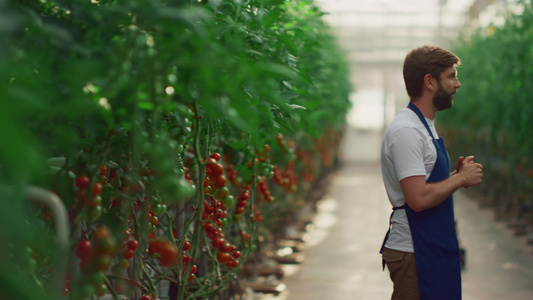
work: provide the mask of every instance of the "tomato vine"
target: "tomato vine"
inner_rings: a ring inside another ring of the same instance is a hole
[[[533,133],[532,126],[533,106],[530,100],[533,75],[531,48],[533,44],[533,33],[531,25],[533,21],[533,10],[531,4],[526,1],[519,1],[524,9],[521,14],[510,15],[502,26],[491,25],[463,38],[454,46],[454,50],[463,61],[462,66],[458,69],[462,86],[459,90],[455,102],[455,108],[439,116],[443,125],[440,130],[451,145],[451,155],[475,155],[475,159],[484,165],[484,182],[488,183],[481,186],[483,205],[495,207],[498,218],[506,219],[510,222],[515,222],[524,229],[516,232],[520,234],[527,234],[531,217],[532,204],[529,196],[533,190]]]
[[[11,0],[1,3],[0,18],[7,16],[0,29],[0,137],[7,146],[0,149],[0,243],[8,245],[0,263],[0,283],[8,299],[56,299],[57,287],[49,283],[50,271],[61,262],[68,264],[62,297],[70,299],[125,295],[133,299],[156,299],[165,283],[171,299],[207,299],[228,291],[228,285],[241,275],[240,271],[263,254],[258,242],[272,240],[274,224],[290,219],[305,202],[314,180],[329,170],[334,162],[346,122],[340,117],[350,108],[347,67],[331,33],[314,1],[249,0],[245,1],[164,1],[157,0],[121,1]],[[59,250],[50,207],[33,203],[26,190],[37,185],[57,195],[68,212],[70,239],[64,252]]]

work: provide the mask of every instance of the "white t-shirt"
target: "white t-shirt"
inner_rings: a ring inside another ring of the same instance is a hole
[[[434,167],[437,157],[437,153],[431,137],[427,130],[414,111],[410,109],[405,108],[396,116],[387,129],[384,135],[381,151],[381,157],[382,175],[389,200],[393,207],[399,207],[405,203],[405,198],[400,183],[402,179],[413,176],[424,176],[428,179]],[[407,252],[414,252],[413,243],[405,209],[397,209],[394,214],[391,221],[391,230],[387,241],[385,247],[390,249]],[[439,138],[435,129],[433,120],[426,118],[428,125],[432,131],[433,135],[437,138]]]

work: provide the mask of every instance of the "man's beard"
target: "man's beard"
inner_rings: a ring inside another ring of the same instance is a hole
[[[448,92],[444,89],[440,83],[439,82],[439,87],[433,98],[433,103],[434,105],[437,109],[439,111],[451,108],[453,106],[453,102],[452,99],[453,93]]]

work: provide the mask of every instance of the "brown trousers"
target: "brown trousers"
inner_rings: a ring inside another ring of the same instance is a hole
[[[416,265],[414,253],[405,252],[384,248],[382,256],[385,261],[390,272],[390,276],[393,283],[394,288],[391,300],[419,300],[420,298]]]

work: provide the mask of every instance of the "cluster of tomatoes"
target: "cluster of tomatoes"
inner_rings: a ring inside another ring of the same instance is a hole
[[[157,225],[159,222],[159,220],[155,213],[152,209],[152,206],[150,206],[148,216],[148,225],[149,237],[153,237],[157,230]]]
[[[217,250],[217,254],[216,258],[219,263],[227,266],[231,268],[236,268],[239,264],[238,260],[241,256],[241,252],[237,250],[236,246],[227,241],[220,227],[215,227],[212,223],[208,222],[203,225],[203,228],[207,236],[211,241],[213,247]]]
[[[129,262],[135,255],[135,254],[139,247],[139,243],[131,234],[131,229],[127,229],[125,232],[126,236],[124,240],[122,249],[123,249],[122,257],[119,261],[118,265],[121,269],[125,269],[129,267]]]
[[[202,213],[202,221],[206,221],[209,220],[218,226],[218,227],[222,227],[226,220],[228,214],[226,206],[222,202],[218,201],[211,196],[206,193],[204,201],[204,207]]]
[[[313,152],[310,150],[304,150],[300,149],[295,152],[296,157],[300,163],[304,165],[305,167],[303,170],[303,179],[307,182],[314,182],[315,180],[315,175],[314,175],[317,171],[317,165],[314,158]]]
[[[192,261],[192,257],[186,254],[191,248],[191,245],[187,239],[185,239],[182,248],[183,253],[182,254],[182,267],[183,272],[185,272]],[[198,269],[197,265],[193,264],[190,269],[189,272],[187,279],[189,282],[194,280],[196,276],[195,275]]]
[[[235,245],[227,239],[221,229],[227,221],[229,207],[234,212],[233,217],[234,222],[239,221],[251,196],[252,187],[248,184],[239,187],[241,191],[237,200],[230,194],[230,187],[226,185],[226,181],[238,186],[237,170],[230,164],[226,169],[221,162],[221,156],[217,153],[212,153],[205,161],[205,178],[204,182],[205,196],[202,218],[203,229],[216,252],[216,258],[217,262],[230,268],[238,268],[242,255]],[[86,237],[79,242],[76,249],[76,256],[80,261],[81,279],[84,283],[78,284],[87,286],[86,282],[91,282],[91,289],[82,293],[81,298],[95,295],[102,296],[107,292],[105,273],[111,266],[115,258],[115,269],[127,269],[139,248],[139,242],[129,228],[125,233],[120,248],[106,226],[101,225],[82,235]],[[123,194],[136,192],[137,196],[143,195],[144,187],[141,182],[130,182],[129,178],[116,176],[118,172],[113,167],[109,173],[106,165],[101,165],[98,176],[93,179],[83,175],[77,177],[75,181],[77,202],[80,208],[87,212],[87,221],[94,221],[100,214],[102,210],[101,197],[104,185],[108,184],[115,185],[115,179],[120,179],[118,187]],[[148,217],[148,235],[149,241],[147,252],[150,257],[158,260],[159,265],[169,268],[174,267],[181,261],[181,269],[189,282],[196,278],[198,267],[193,262],[193,258],[188,252],[192,246],[186,238],[180,250],[174,243],[164,239],[156,237],[156,228],[159,222],[157,215],[158,210],[150,206]],[[270,200],[274,199],[270,197],[264,178],[259,184],[259,189]],[[268,157],[266,153],[270,150],[267,146],[259,158],[263,162]],[[189,171],[186,167],[184,178],[189,184],[193,183],[190,177]],[[134,203],[135,211],[146,202],[138,199]],[[117,198],[110,202],[111,208],[120,206],[120,202]],[[254,221],[259,221],[263,218],[256,211],[254,206]],[[242,231],[243,243],[250,240],[250,235]],[[145,295],[140,299],[147,300],[154,300],[153,296]],[[145,176],[153,176],[150,172]],[[130,170],[124,169],[124,174]]]
[[[294,161],[289,161],[286,171],[281,169],[276,166],[273,167],[274,176],[273,177],[274,182],[285,189],[285,191],[290,192],[296,192],[299,179],[298,174],[294,170]]]
[[[265,144],[263,148],[256,151],[257,161],[261,163],[267,161],[269,158],[269,154],[268,154],[271,150],[271,149],[270,145],[266,144]]]
[[[267,202],[273,202],[275,199],[271,194],[267,187],[266,178],[265,176],[261,176],[260,178],[259,176],[259,183],[257,184],[257,188],[260,193]]]
[[[243,191],[239,197],[236,207],[235,212],[233,216],[233,220],[237,223],[240,219],[242,214],[244,213],[247,202],[251,195],[249,186],[245,186]]]
[[[103,191],[103,187],[106,182],[107,184],[106,172],[107,174],[107,167],[103,164],[100,168],[100,181],[96,182],[91,185],[91,181],[89,177],[84,175],[77,176],[75,181],[76,189],[76,198],[79,204],[85,207],[79,207],[86,210],[88,220],[94,220],[100,216],[102,212],[101,204],[102,200],[101,195]]]
[[[79,291],[83,294],[79,296],[85,297],[93,295],[101,296],[105,295],[107,291],[107,287],[105,283],[105,272],[110,268],[116,249],[116,241],[106,226],[102,225],[96,227],[92,233],[90,239],[83,239],[78,242],[75,253],[76,257],[80,260],[80,264],[81,276],[79,280],[84,283],[85,288]]]
[[[244,213],[247,202],[251,195],[251,191],[250,193],[251,187],[248,185],[244,186],[243,191],[239,197],[233,217],[234,222],[238,222],[240,219],[242,214]],[[251,221],[258,222],[262,222],[264,219],[260,212],[254,204],[253,209],[254,213],[254,217]]]
[[[226,178],[224,175],[224,168],[219,162],[221,158],[220,154],[214,152],[207,160],[205,163],[205,167],[206,167],[205,171],[204,186],[205,192],[209,194],[214,192],[226,186]]]
[[[240,181],[240,179],[238,176],[238,172],[235,168],[233,164],[227,164],[225,169],[229,182],[233,184],[234,185],[238,185]]]

